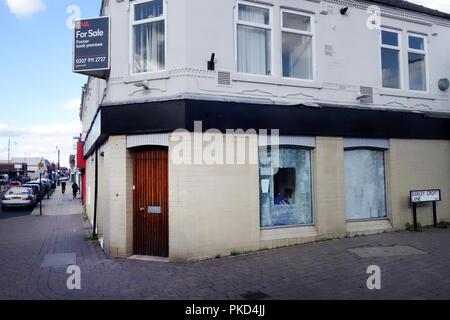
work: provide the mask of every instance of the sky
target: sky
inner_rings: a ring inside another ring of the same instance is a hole
[[[73,137],[81,134],[81,125],[79,119],[79,110],[81,87],[87,80],[86,76],[72,73],[72,32],[67,26],[67,20],[71,21],[74,13],[80,12],[81,18],[99,16],[101,0],[0,0],[0,161],[8,159],[8,139],[11,140],[11,157],[44,157],[50,161],[57,162],[57,146],[61,151],[60,159],[61,166],[68,166],[70,154],[77,154],[73,148]]]
[[[434,9],[449,13],[450,13],[450,0],[409,0],[409,2],[411,2],[424,6]]]
[[[60,166],[68,166],[69,155],[77,153],[73,149],[73,137],[80,135],[81,127],[79,119],[79,110],[81,87],[87,80],[86,76],[72,73],[72,32],[67,26],[76,14],[83,18],[99,16],[101,0],[0,0],[0,160],[8,160],[8,140],[11,140],[10,157],[43,157],[56,163],[57,159],[57,146],[61,151]],[[450,0],[409,0],[412,2],[450,13]]]

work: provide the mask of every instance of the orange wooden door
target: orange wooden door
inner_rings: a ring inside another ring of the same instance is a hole
[[[134,187],[134,217],[133,226],[134,230],[133,234],[134,250],[134,254],[168,257],[168,153],[167,148],[153,148],[148,150],[134,152]]]

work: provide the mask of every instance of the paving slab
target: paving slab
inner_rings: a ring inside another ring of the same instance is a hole
[[[395,246],[375,247],[364,247],[348,249],[348,251],[353,253],[363,258],[376,257],[388,257],[403,256],[419,254],[426,254],[426,252],[417,249],[410,246],[406,246],[394,245]]]
[[[72,265],[76,265],[76,255],[75,251],[70,253],[48,254],[46,254],[40,266],[41,268],[48,267],[55,267]]]

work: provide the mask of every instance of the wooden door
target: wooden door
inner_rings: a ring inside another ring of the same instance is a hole
[[[153,148],[148,150],[134,152],[134,193],[134,212],[133,231],[134,254],[168,257],[168,153],[167,148]]]

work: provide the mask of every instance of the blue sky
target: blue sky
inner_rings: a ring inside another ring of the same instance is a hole
[[[66,12],[73,5],[78,7],[82,18],[99,16],[101,0],[0,0],[0,148],[0,160],[7,160],[8,139],[12,140],[11,157],[45,157],[51,161],[57,161],[56,145],[61,149],[61,165],[68,165],[69,154],[74,153],[72,137],[79,134],[81,130],[78,115],[79,102],[81,87],[86,81],[86,76],[75,74],[71,72],[72,56],[72,31],[67,28],[67,22],[71,17],[73,12]],[[450,13],[450,0],[409,0],[411,1]]]
[[[101,0],[0,0],[0,97],[0,160],[7,160],[8,137],[12,140],[12,157],[44,156],[52,161],[57,159],[56,145],[61,149],[61,165],[67,165],[69,154],[74,152],[72,148],[72,137],[80,132],[78,109],[81,87],[86,81],[86,76],[75,74],[71,72],[72,54],[72,32],[66,25],[73,12],[67,13],[69,6],[74,5],[78,6],[82,17],[91,17],[99,15]]]

